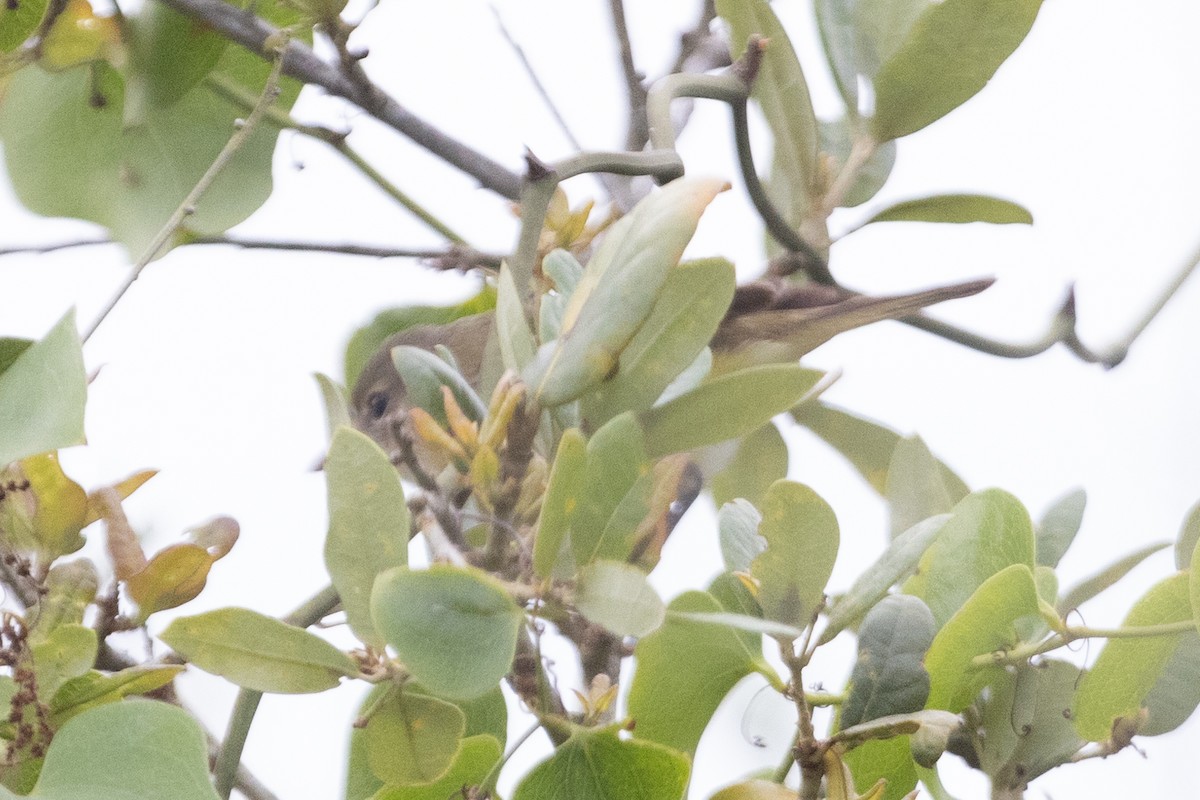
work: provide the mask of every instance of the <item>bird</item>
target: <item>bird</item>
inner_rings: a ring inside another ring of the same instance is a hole
[[[897,295],[869,296],[838,287],[819,284],[796,284],[775,277],[738,285],[727,313],[710,341],[713,357],[712,376],[759,364],[793,362],[841,332],[886,319],[907,317],[930,305],[979,293],[994,282],[986,278]],[[446,323],[415,325],[392,335],[378,347],[359,375],[351,393],[351,419],[355,427],[375,440],[388,453],[396,453],[409,408],[405,387],[393,363],[390,351],[403,344],[431,351],[445,346],[468,382],[478,389],[487,346],[495,328],[494,312],[487,311]]]

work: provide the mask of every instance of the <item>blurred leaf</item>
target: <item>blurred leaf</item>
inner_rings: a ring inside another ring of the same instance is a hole
[[[789,481],[777,481],[768,491],[763,503],[759,533],[766,539],[767,549],[755,558],[750,571],[759,583],[759,600],[766,618],[803,628],[809,625],[823,600],[825,586],[832,571],[838,550],[839,534],[837,519],[831,507],[808,486]]]
[[[776,415],[795,407],[819,384],[821,374],[795,364],[774,364],[748,368],[727,374],[706,382],[699,387],[668,402],[638,414],[638,419],[644,432],[647,452],[652,456],[683,452],[752,433]]]
[[[932,615],[922,601],[909,595],[893,595],[882,600],[866,615],[858,635],[858,654],[850,679],[849,693],[840,715],[839,726],[844,729],[875,719],[891,715],[912,713],[922,709],[929,694],[930,678],[923,665],[923,660],[937,630]]]
[[[81,558],[68,562],[57,562],[50,569],[44,582],[46,590],[29,615],[29,639],[34,643],[62,625],[82,624],[87,607],[95,600],[99,584],[99,577],[95,566],[90,560]]]
[[[574,511],[579,504],[581,494],[584,490],[584,478],[587,461],[587,442],[583,434],[577,429],[569,429],[562,434],[552,466],[538,521],[533,550],[533,569],[542,580],[551,577],[562,553]]]
[[[768,40],[760,67],[752,87],[752,97],[759,103],[774,138],[774,158],[777,169],[773,173],[773,199],[779,204],[782,195],[792,200],[780,209],[794,228],[807,216],[819,190],[817,122],[803,71],[786,31],[766,0],[716,0],[716,11],[730,26],[730,54],[735,60],[742,57],[752,34]],[[781,192],[774,184],[785,180],[788,186]]]
[[[580,571],[576,588],[575,605],[586,618],[619,636],[643,637],[655,630],[662,624],[665,616],[665,605],[648,582],[645,574],[634,566],[618,562],[601,560],[589,564]]]
[[[418,347],[402,345],[394,348],[391,353],[393,362],[403,381],[408,400],[414,406],[429,412],[443,427],[448,423],[441,386],[449,387],[460,407],[472,421],[478,422],[486,416],[487,408],[463,375],[432,352]]]
[[[564,311],[562,331],[554,346],[545,349],[523,374],[541,405],[552,408],[578,398],[608,378],[618,366],[618,359],[651,312],[671,269],[677,264],[706,206],[728,184],[712,179],[679,178],[642,200],[630,213],[612,226],[594,255]]]
[[[582,494],[571,523],[571,544],[577,566],[585,566],[598,556],[621,556],[619,544],[610,542],[611,552],[601,552],[606,526],[625,497],[643,475],[649,474],[651,463],[646,453],[641,431],[634,416],[627,413],[614,418],[597,430],[588,442],[585,475]]]
[[[874,135],[881,141],[908,135],[939,119],[972,97],[985,86],[999,67],[1022,42],[1032,25],[1041,5],[1040,0],[1015,0],[999,3],[988,0],[947,0],[931,4],[914,23],[903,44],[885,62],[874,79],[875,97]]]
[[[326,415],[328,437],[331,441],[338,428],[344,426],[348,427],[352,425],[349,406],[349,397],[345,388],[327,376],[321,373],[313,373],[321,393]]]
[[[720,546],[726,570],[733,572],[749,572],[752,563],[767,547],[767,540],[759,534],[759,526],[763,517],[748,500],[738,499],[722,505],[718,513],[718,529]]]
[[[80,533],[86,518],[87,495],[83,488],[63,473],[56,453],[48,452],[22,459],[21,470],[31,485],[30,489],[36,500],[36,510],[32,519],[33,534],[38,552],[46,562],[78,550],[85,544]]]
[[[943,476],[939,463],[919,436],[901,438],[895,446],[889,464],[885,492],[890,514],[890,535],[894,538],[925,519],[951,511],[962,495],[952,496]]]
[[[106,674],[93,670],[65,682],[54,694],[49,706],[52,726],[58,728],[67,720],[92,708],[121,700],[126,697],[152,692],[168,684],[186,668],[180,665],[156,666],[152,665],[136,665],[114,673]]]
[[[670,401],[698,387],[711,372],[713,361],[711,348],[705,347],[691,364],[686,367],[667,387],[659,397],[656,404],[660,405]]]
[[[690,772],[690,762],[684,754],[648,741],[620,739],[614,729],[608,728],[596,730],[577,729],[568,741],[557,748],[551,757],[534,767],[517,786],[512,800],[552,800],[563,797],[563,787],[570,787],[571,800],[683,800]]]
[[[41,702],[53,697],[63,684],[88,672],[95,662],[98,645],[97,631],[79,624],[65,624],[56,628],[31,646],[35,677]]]
[[[844,759],[853,774],[855,787],[859,793],[869,792],[881,778],[887,781],[884,793],[876,800],[903,800],[917,785],[916,767],[911,754],[909,736],[896,736],[891,738],[868,740],[845,754]]]
[[[1180,643],[1183,634],[1169,634],[1161,636],[1109,640],[1090,671],[1079,681],[1072,710],[1076,732],[1088,741],[1099,742],[1108,740],[1117,719],[1136,720],[1146,698],[1160,678]],[[1129,628],[1159,625],[1191,619],[1193,612],[1188,598],[1189,578],[1188,573],[1179,573],[1159,582],[1134,604],[1120,627]]]
[[[465,718],[462,711],[450,703],[432,697],[400,691],[392,691],[384,701],[373,709],[365,727],[367,760],[373,773],[387,784],[403,786],[430,783],[439,779],[448,771],[458,750],[465,728]]]
[[[888,469],[892,454],[901,437],[896,433],[877,423],[823,403],[817,402],[798,407],[791,412],[794,419],[806,427],[844,456],[879,494],[885,494]],[[946,465],[941,464],[945,484],[952,495],[965,496],[970,490]]]
[[[997,224],[1033,224],[1033,217],[1027,209],[1013,202],[983,195],[971,194],[949,194],[925,197],[896,203],[877,212],[863,224],[902,221],[912,221],[942,223],[962,223],[983,222]]]
[[[131,20],[134,35],[130,37],[133,66],[127,92],[127,106],[140,106],[139,110],[127,114],[128,119],[141,122],[147,108],[170,106],[178,101],[201,82],[215,68],[229,41],[210,26],[162,4],[152,4],[143,8]]]
[[[341,677],[358,675],[358,668],[348,656],[324,640],[307,631],[247,609],[225,608],[194,616],[176,618],[158,637],[200,669],[222,676],[239,686],[259,691],[290,694],[320,692],[337,686]]]
[[[677,616],[678,612],[716,613],[723,609],[712,596],[699,591],[687,591],[669,603],[667,619],[658,630],[639,641],[635,649],[636,667],[628,700],[628,714],[636,723],[636,737],[655,742],[692,754],[709,720],[726,694],[743,678],[753,672],[771,673],[759,648],[753,652],[747,645],[747,637],[728,627],[701,623]]]
[[[445,565],[435,565],[422,572],[399,566],[378,576],[372,596],[371,607],[375,625],[415,678],[429,690],[452,699],[470,699],[491,690],[509,670],[524,614],[498,582],[483,573]]]
[[[1195,711],[1200,702],[1200,633],[1186,632],[1181,636],[1177,646],[1153,687],[1145,697],[1143,704],[1148,713],[1146,721],[1138,730],[1138,734],[1144,736],[1155,736],[1173,731],[1185,722]]]
[[[1046,510],[1036,530],[1036,561],[1038,565],[1056,567],[1071,545],[1080,528],[1087,498],[1084,489],[1076,489],[1060,498]]]
[[[124,479],[111,487],[116,493],[120,500],[124,500],[157,474],[157,470],[143,470]],[[85,527],[101,519],[103,515],[94,490],[88,497],[87,513],[84,522]]]
[[[21,0],[14,4],[6,3],[0,6],[0,53],[8,53],[13,51],[26,41],[36,30],[44,16],[48,4],[47,0]]]
[[[166,547],[153,555],[143,569],[128,578],[125,582],[126,594],[138,605],[138,619],[143,620],[151,614],[163,610],[177,607],[195,598],[204,588],[210,568],[216,559],[204,548],[193,544],[177,544]]]
[[[997,673],[983,707],[980,761],[983,769],[992,779],[997,788],[1019,790],[1032,780],[1054,767],[1066,762],[1084,744],[1075,732],[1070,717],[1071,700],[1081,672],[1077,666],[1062,661],[1048,660],[1038,665],[1022,664],[1009,671]],[[1014,715],[1020,715],[1020,722],[1014,721]]]
[[[1200,503],[1196,503],[1190,510],[1182,526],[1175,545],[1175,563],[1177,569],[1184,570],[1189,568],[1192,560],[1193,552],[1200,541]]]
[[[796,790],[782,784],[763,779],[753,779],[725,787],[710,797],[709,800],[794,800],[797,796]]]
[[[1065,593],[1057,605],[1059,612],[1065,614],[1077,608],[1117,582],[1150,556],[1170,546],[1170,542],[1160,542],[1148,545],[1118,560],[1097,574],[1083,581]]]
[[[1010,565],[1021,564],[1032,570],[1034,546],[1032,525],[1027,512],[1016,498],[1002,490],[988,489],[971,494],[957,504],[937,540],[922,559],[917,574],[905,584],[905,591],[924,599],[940,625],[945,624],[984,582]]]
[[[892,586],[912,573],[925,553],[937,539],[950,515],[939,515],[922,521],[892,540],[880,558],[861,573],[849,590],[837,600],[827,615],[826,623],[819,640],[821,644],[829,642],[844,629],[855,624],[869,610],[885,597]]]
[[[854,181],[846,192],[839,205],[845,208],[858,206],[874,197],[884,185],[894,166],[896,155],[895,142],[888,141],[877,145],[873,153],[858,171]],[[820,126],[822,152],[835,158],[839,168],[847,164],[853,144],[852,118],[842,118],[831,122],[821,121]],[[837,0],[817,0],[817,9]]]
[[[557,248],[543,258],[542,272],[553,281],[555,292],[543,295],[540,306],[539,338],[543,343],[559,338],[563,317],[568,301],[582,277],[583,268],[569,252]]]
[[[733,298],[735,279],[733,264],[724,259],[715,258],[682,263],[670,271],[650,314],[620,354],[614,376],[600,384],[596,391],[583,399],[583,415],[591,424],[598,425],[626,410],[641,411],[649,408],[706,347],[726,313]]]
[[[525,368],[535,357],[537,345],[526,318],[523,304],[507,264],[502,264],[497,284],[496,320],[499,344],[505,368],[510,370],[519,371]]]
[[[863,68],[859,51],[861,35],[853,15],[857,0],[815,0],[814,9],[823,51],[829,65],[831,74],[850,118],[857,118],[859,106],[858,77]],[[827,123],[820,123],[820,129],[824,141]],[[846,127],[844,122],[836,127]]]
[[[410,532],[410,517],[399,475],[386,454],[367,435],[343,426],[335,432],[325,464],[329,514],[329,526],[324,549],[325,564],[342,603],[350,627],[359,640],[381,650],[385,641],[374,626],[371,614],[371,593],[377,576],[389,568],[406,565]]]
[[[117,18],[110,15],[96,15],[90,0],[66,0],[43,39],[38,43],[37,52],[39,57],[37,63],[44,68],[57,71],[103,59],[119,60],[121,56],[122,36]]]
[[[248,108],[213,90],[206,79],[176,98],[171,86],[176,79],[196,80],[195,72],[205,68],[212,55],[205,44],[197,59],[188,59],[182,73],[149,85],[162,88],[140,93],[142,74],[133,69],[130,80],[104,62],[50,74],[37,65],[14,74],[0,112],[0,134],[12,184],[23,206],[40,215],[77,217],[101,224],[135,256],[140,256],[169,217],[208,168],[234,132],[234,120],[245,116]],[[265,123],[254,133],[223,170],[186,221],[190,234],[219,234],[244,219],[264,203],[272,188],[272,159],[279,128]],[[265,84],[272,65],[242,47],[225,47],[207,76],[231,90],[257,99]],[[299,14],[280,3],[260,3],[255,10],[271,24],[282,27],[297,22]],[[286,111],[293,104],[301,86],[297,80],[285,78],[275,107]],[[212,40],[175,27],[194,43]],[[142,14],[126,18],[135,30],[141,22]]]
[[[479,293],[459,304],[451,306],[411,306],[389,309],[380,312],[366,325],[355,332],[347,345],[344,360],[345,384],[353,388],[366,364],[387,338],[396,333],[418,325],[431,325],[442,324],[495,309],[497,297],[496,290],[485,285]]]
[[[43,339],[27,347],[0,376],[0,467],[27,456],[84,443],[84,409],[87,387],[80,340],[75,327],[74,311],[70,311],[59,320]],[[0,131],[10,110],[5,103],[0,118]],[[30,67],[13,76],[14,82],[26,73],[37,69]]]
[[[925,662],[931,681],[931,692],[925,707],[960,713],[970,704],[981,689],[997,674],[1004,671],[1001,667],[974,668],[970,662],[977,656],[1012,647],[1016,639],[1013,623],[1021,617],[1038,613],[1038,598],[1033,573],[1027,564],[1015,563],[987,578],[941,628],[930,647]],[[944,533],[937,546],[947,541]]]
[[[447,800],[463,793],[465,787],[480,786],[501,758],[501,745],[493,736],[477,735],[464,738],[448,771],[440,778],[432,783],[420,786],[384,787],[372,796],[372,800]],[[354,800],[348,795],[346,800]]]
[[[710,479],[709,488],[717,505],[721,506],[737,498],[743,498],[752,503],[759,503],[772,483],[786,477],[789,457],[787,446],[777,427],[769,422],[743,438],[736,444],[736,452],[728,464]]]
[[[56,734],[47,754],[35,788],[29,796],[45,800],[86,800],[100,796],[123,800],[218,800],[208,772],[208,750],[203,731],[187,712],[165,703],[144,701],[128,701],[95,708],[72,719]],[[18,796],[0,787],[0,798],[12,800]]]
[[[725,612],[721,612],[671,612],[671,618],[709,625],[717,625],[752,634],[781,637],[794,641],[805,635],[803,629],[767,619],[760,618],[762,616]]]
[[[18,338],[0,336],[0,374],[7,370],[28,347],[34,343],[33,340]],[[0,16],[3,16],[4,11],[0,8]]]

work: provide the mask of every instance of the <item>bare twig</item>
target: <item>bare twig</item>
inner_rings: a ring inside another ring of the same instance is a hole
[[[115,242],[111,239],[106,237],[94,237],[47,244],[22,245],[0,248],[0,256],[24,254],[43,254],[71,248],[111,244]]]
[[[626,150],[639,150],[648,139],[648,125],[646,117],[646,101],[647,91],[643,83],[645,75],[636,68],[628,29],[623,0],[610,0],[609,5],[614,33],[618,46],[622,72],[626,88],[629,114]]]
[[[331,94],[348,100],[437,156],[480,181],[483,186],[509,199],[518,199],[521,179],[505,167],[450,136],[410,112],[372,83],[372,91],[366,91],[336,68],[324,62],[308,47],[293,40],[288,43],[283,61],[284,74],[321,87]],[[255,15],[222,0],[161,0],[168,6],[189,17],[203,22],[234,42],[265,58],[273,57],[265,46],[269,37],[278,36],[279,31]]]

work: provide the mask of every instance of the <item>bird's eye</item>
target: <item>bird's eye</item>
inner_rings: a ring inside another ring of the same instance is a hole
[[[386,394],[381,392],[375,392],[370,395],[367,400],[368,411],[373,420],[377,420],[383,417],[387,410],[388,404],[388,399]]]

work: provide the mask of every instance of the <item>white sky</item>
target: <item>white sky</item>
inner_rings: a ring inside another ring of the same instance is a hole
[[[1081,334],[1101,350],[1126,330],[1200,240],[1200,114],[1194,94],[1200,77],[1200,7],[1181,1],[1049,0],[1028,40],[976,100],[900,144],[900,159],[879,201],[952,191],[981,191],[1021,202],[1035,214],[1035,227],[874,225],[834,247],[837,277],[858,288],[884,292],[991,274],[1000,280],[984,294],[935,313],[995,337],[1026,341],[1040,334],[1070,281],[1076,281]],[[67,466],[89,486],[151,466],[163,471],[128,504],[133,519],[153,549],[218,512],[238,517],[244,534],[232,554],[215,567],[207,592],[184,612],[232,604],[283,614],[323,584],[324,481],[308,469],[323,449],[324,425],[312,371],[340,376],[341,349],[351,332],[382,307],[460,297],[468,283],[403,262],[199,248],[176,252],[150,268],[85,349],[90,370],[103,366],[88,399],[89,448],[71,455]],[[905,432],[917,432],[975,488],[1001,486],[1023,499],[1036,518],[1050,501],[1076,485],[1090,492],[1083,533],[1059,572],[1065,587],[1146,542],[1172,538],[1200,490],[1200,365],[1196,356],[1200,280],[1183,288],[1118,369],[1107,373],[1058,350],[1029,361],[997,361],[890,322],[844,336],[815,353],[810,363],[846,372],[827,397]],[[569,153],[481,2],[451,0],[427,4],[383,4],[363,28],[370,73],[411,109],[515,169],[525,144],[546,159]],[[424,247],[438,242],[315,142],[285,136],[277,153],[277,190],[264,209],[236,232],[248,235]],[[505,19],[587,146],[612,149],[623,137],[623,95],[603,3],[498,2]],[[339,797],[345,728],[357,688],[311,697],[267,698],[251,733],[248,762],[281,798]],[[401,186],[480,247],[504,250],[516,230],[505,205],[368,118],[308,93],[296,114],[354,126],[352,141]],[[0,259],[0,334],[41,336],[70,305],[87,324],[124,276],[127,259],[115,246]],[[1195,784],[1193,761],[1200,725],[1194,719],[1173,735],[1141,741],[1149,760],[1132,753],[1062,769],[1035,784],[1031,797],[1152,796]],[[726,175],[735,185],[706,216],[691,252],[731,256],[747,276],[759,269],[761,239],[731,161],[726,109],[702,103],[680,145],[690,172]],[[840,514],[843,546],[832,589],[846,586],[885,542],[884,510],[844,464],[803,432],[794,433],[793,476],[814,486]],[[717,564],[713,519],[699,508],[686,517],[654,579],[665,595],[705,583]],[[747,724],[774,745],[765,755],[744,741],[741,709],[730,703],[722,719],[735,729],[727,739],[703,743],[693,785],[710,791],[743,755],[773,765],[785,739],[757,707]],[[690,23],[694,2],[628,3],[638,64],[655,76],[673,55],[675,31]],[[35,218],[20,210],[0,178],[0,246],[58,241],[93,232],[90,225]],[[779,0],[824,116],[836,103],[812,44],[809,3]],[[1139,567],[1113,599],[1085,607],[1088,624],[1113,625],[1140,592],[1173,569],[1169,550]],[[221,731],[232,693],[217,680],[198,675],[183,685],[212,729]],[[982,783],[952,771],[947,786],[961,797],[982,796]],[[811,671],[828,687],[839,687],[847,674],[841,661]],[[579,182],[568,187],[577,203],[592,187]]]

